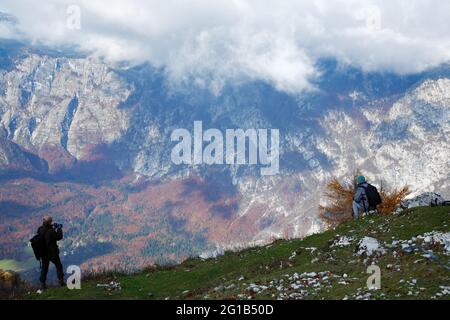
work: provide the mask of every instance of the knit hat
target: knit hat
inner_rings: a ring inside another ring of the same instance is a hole
[[[362,183],[366,182],[366,178],[363,176],[361,175],[357,177],[357,180],[358,184],[362,184]]]

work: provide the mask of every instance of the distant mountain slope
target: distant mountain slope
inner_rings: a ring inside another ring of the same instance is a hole
[[[0,195],[0,212],[4,212],[0,227],[7,237],[0,244],[0,259],[25,260],[24,248],[27,240],[44,214],[50,213],[65,224],[67,237],[63,248],[69,261],[83,262],[92,267],[114,263],[134,268],[156,260],[179,261],[188,255],[209,254],[225,249],[265,243],[279,237],[301,237],[323,229],[317,215],[324,184],[333,176],[344,178],[359,168],[376,184],[382,181],[393,187],[410,185],[413,192],[434,191],[449,197],[450,66],[446,65],[420,74],[401,76],[389,73],[369,73],[331,61],[322,61],[319,66],[323,75],[315,84],[317,90],[291,96],[261,82],[242,83],[228,86],[216,95],[190,81],[184,86],[175,86],[165,78],[164,71],[145,65],[130,67],[108,65],[103,61],[74,53],[27,46],[3,41],[0,47],[0,179],[2,183]],[[262,177],[258,166],[177,166],[170,161],[170,153],[174,144],[170,140],[170,133],[177,128],[192,130],[194,120],[202,120],[204,128],[280,128],[280,175]],[[111,223],[118,227],[113,238],[108,227]],[[180,246],[183,241],[190,244],[191,250]],[[171,248],[170,237],[178,239]]]

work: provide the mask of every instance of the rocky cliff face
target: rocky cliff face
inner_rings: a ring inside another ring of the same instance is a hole
[[[128,127],[128,119],[125,111],[119,108],[120,103],[126,100],[132,90],[127,83],[103,63],[89,59],[73,59],[61,57],[54,57],[30,53],[24,57],[17,60],[11,70],[3,71],[0,83],[2,93],[0,97],[1,123],[6,132],[9,140],[19,145],[30,152],[39,154],[49,147],[60,148],[76,159],[82,159],[87,147],[102,144],[110,144],[120,137],[122,131]]]
[[[220,220],[227,227],[210,235],[211,242],[219,246],[241,246],[268,241],[274,237],[301,236],[317,231],[322,227],[316,215],[325,182],[333,176],[344,178],[359,168],[375,183],[382,181],[393,187],[409,184],[414,192],[434,191],[450,197],[448,169],[450,150],[450,70],[445,66],[432,72],[406,77],[391,75],[365,74],[357,70],[342,70],[330,64],[325,65],[324,81],[317,83],[318,91],[297,96],[290,96],[262,83],[252,83],[226,88],[218,95],[193,87],[174,87],[165,80],[163,72],[144,65],[128,69],[110,66],[92,58],[40,51],[25,47],[11,54],[6,48],[0,73],[0,163],[3,179],[16,179],[34,173],[42,181],[82,181],[96,184],[97,173],[109,170],[107,175],[98,175],[108,182],[126,175],[127,179],[115,183],[116,188],[143,188],[173,181],[183,181],[184,191],[170,196],[170,190],[179,190],[174,185],[163,194],[151,189],[150,195],[170,200],[172,210],[190,231],[202,233]],[[204,128],[276,128],[280,129],[280,175],[261,177],[257,166],[175,166],[170,159],[171,148],[170,134],[175,127],[192,130],[193,120],[202,120]],[[79,219],[87,219],[97,212],[104,214],[105,203],[92,203],[80,213]],[[126,207],[120,215],[133,208],[128,196],[120,200],[114,195],[115,210]],[[177,203],[183,195],[193,200],[201,199],[197,208]],[[141,233],[131,236],[130,241],[142,241]],[[152,210],[143,204],[140,209],[145,215]],[[201,183],[185,180],[191,177],[201,177]],[[43,213],[43,209],[32,211],[37,216]],[[208,223],[208,215],[218,215]],[[19,176],[11,176],[9,172],[20,172]],[[204,209],[205,215],[195,216]],[[71,201],[78,201],[75,194]],[[48,203],[46,210],[54,204]]]
[[[450,81],[447,77],[433,80],[425,80],[384,108],[382,102],[375,101],[373,105],[361,108],[360,113],[356,118],[346,113],[333,111],[327,114],[322,123],[327,132],[325,136],[320,138],[319,147],[335,165],[334,173],[339,176],[356,168],[362,168],[367,175],[374,181],[383,180],[390,186],[399,187],[406,184],[411,186],[414,191],[434,190],[443,191],[447,196],[449,191],[448,178],[448,156],[450,152],[449,140],[450,100]]]

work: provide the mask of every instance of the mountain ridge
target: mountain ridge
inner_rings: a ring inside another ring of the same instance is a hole
[[[29,224],[24,227],[19,216],[9,216],[2,224],[11,241],[0,244],[0,258],[24,259],[25,240],[39,223],[42,215],[51,214],[67,226],[67,241],[62,244],[67,254],[83,246],[85,264],[92,266],[104,255],[106,260],[118,260],[131,266],[143,264],[130,257],[125,241],[137,248],[133,255],[141,255],[143,248],[154,248],[158,233],[153,231],[159,225],[167,237],[182,235],[186,241],[194,240],[200,245],[191,254],[213,253],[226,248],[265,243],[279,237],[300,237],[324,229],[316,211],[322,200],[323,185],[332,177],[343,179],[360,168],[375,185],[382,181],[391,188],[409,184],[414,192],[435,191],[450,197],[448,166],[450,120],[448,99],[450,71],[447,65],[415,75],[403,76],[387,73],[369,73],[331,61],[321,62],[325,77],[315,83],[319,90],[290,96],[262,82],[226,86],[218,96],[204,88],[171,85],[164,77],[164,72],[147,65],[121,69],[94,58],[39,48],[17,49],[16,45],[3,45],[0,93],[0,158],[2,187],[0,209],[6,212],[15,202],[19,208],[33,208],[19,213],[29,217]],[[175,166],[170,160],[170,133],[176,128],[191,129],[195,120],[202,120],[205,128],[279,128],[282,138],[280,145],[280,175],[261,178],[258,166]],[[81,223],[92,223],[92,219],[119,226],[119,238],[113,239],[97,222],[82,228]],[[48,196],[33,203],[19,194],[32,191]],[[169,239],[156,247],[171,252]],[[177,253],[168,261],[183,259],[184,253]],[[142,256],[141,260],[148,264],[154,257]],[[99,248],[99,257],[92,257],[93,248]],[[12,241],[20,243],[15,250],[10,248]],[[117,248],[111,244],[115,241],[121,243]],[[65,259],[79,261],[69,255]],[[91,198],[101,195],[97,202]],[[165,215],[167,222],[158,215]],[[89,239],[80,243],[79,238]]]

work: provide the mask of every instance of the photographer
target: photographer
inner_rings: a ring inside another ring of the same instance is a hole
[[[59,255],[59,250],[57,242],[63,238],[62,225],[60,224],[53,224],[52,217],[45,217],[43,220],[43,225],[39,228],[37,232],[42,238],[45,244],[45,252],[41,258],[42,264],[40,278],[41,288],[42,290],[46,289],[46,282],[49,265],[50,261],[55,265],[59,282],[61,286],[65,286],[63,267]]]

